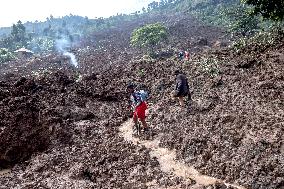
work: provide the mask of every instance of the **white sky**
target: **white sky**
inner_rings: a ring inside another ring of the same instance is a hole
[[[20,20],[23,22],[30,21],[36,21],[34,20],[42,21],[47,20],[45,19],[51,15],[55,17],[65,16],[70,14],[82,16],[86,16],[90,18],[101,17],[108,17],[112,15],[116,15],[118,13],[129,13],[141,10],[143,6],[146,8],[148,4],[155,0],[1,0],[0,13],[0,27],[10,26]]]

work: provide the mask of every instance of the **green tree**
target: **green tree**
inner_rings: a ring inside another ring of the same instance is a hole
[[[18,24],[13,24],[11,34],[11,38],[13,42],[12,46],[9,48],[16,49],[27,45],[27,40],[26,29],[25,27],[20,20],[16,23]]]
[[[131,45],[137,47],[144,48],[151,51],[149,52],[152,53],[153,53],[156,46],[160,44],[167,39],[168,35],[166,27],[159,23],[154,23],[156,24],[149,24],[137,29],[136,29],[132,32],[131,39]]]
[[[242,36],[246,36],[252,34],[258,30],[260,28],[258,24],[260,23],[260,18],[256,16],[252,15],[249,15],[249,12],[251,12],[251,7],[248,6],[241,3],[236,3],[238,4],[233,4],[232,6],[225,8],[222,12],[223,16],[228,17],[229,21],[227,25],[228,29],[235,34],[241,34]]]
[[[18,24],[13,24],[12,29],[12,30],[11,34],[14,39],[16,42],[20,42],[25,40],[26,30],[25,26],[24,26],[20,20],[16,23]]]
[[[155,1],[154,1],[149,4],[148,5],[147,10],[150,11],[158,8],[159,7],[159,3]]]
[[[282,21],[284,18],[284,0],[241,0],[244,2],[250,5],[253,5],[253,14],[261,14],[264,18],[269,19],[276,21]]]
[[[14,53],[9,52],[9,50],[5,48],[0,48],[0,63],[6,62],[11,60],[16,58],[15,57],[13,54]]]
[[[23,25],[21,21],[18,21],[17,24],[13,24],[11,33],[10,34],[10,35],[0,40],[0,46],[8,49],[13,51],[19,48],[27,45],[28,37],[26,34],[26,30],[24,25]]]

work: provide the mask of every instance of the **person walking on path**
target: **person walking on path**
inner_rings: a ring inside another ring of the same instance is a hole
[[[127,87],[127,91],[130,95],[130,99],[131,105],[129,106],[133,108],[133,120],[135,125],[134,126],[134,130],[138,128],[138,118],[141,122],[143,127],[144,132],[147,131],[148,131],[148,126],[146,122],[146,112],[147,106],[146,101],[147,97],[143,97],[148,95],[142,94],[146,91],[136,91],[134,86],[133,84],[129,84]],[[139,132],[138,130],[137,132]]]
[[[176,77],[176,84],[173,96],[176,98],[178,98],[180,106],[185,108],[184,97],[188,96],[188,100],[191,101],[191,97],[189,89],[188,81],[185,75],[183,74],[178,70],[177,69],[174,73]]]

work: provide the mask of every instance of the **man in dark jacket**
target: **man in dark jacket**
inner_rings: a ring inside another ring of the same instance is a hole
[[[180,62],[182,59],[183,61],[184,56],[184,52],[182,51],[180,51],[178,55],[179,57]]]
[[[185,107],[184,101],[184,97],[188,96],[188,100],[191,100],[191,96],[190,94],[188,82],[186,76],[183,74],[178,70],[177,69],[174,73],[176,77],[176,86],[174,92],[174,97],[178,98],[181,107]]]

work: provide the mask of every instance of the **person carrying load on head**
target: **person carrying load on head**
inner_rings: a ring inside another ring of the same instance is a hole
[[[146,119],[146,112],[147,106],[146,101],[148,98],[148,93],[145,91],[144,90],[136,91],[134,86],[133,84],[129,84],[127,87],[127,91],[130,95],[130,99],[132,108],[133,108],[133,112],[134,130],[138,128],[138,118],[142,124],[144,132],[149,130],[147,129],[149,129],[145,119]],[[139,132],[138,129],[137,132]]]
[[[183,74],[178,70],[177,69],[174,73],[176,77],[176,84],[173,96],[176,98],[178,98],[180,106],[185,108],[184,97],[188,96],[188,100],[191,101],[191,95],[189,89],[189,85],[186,76]]]

